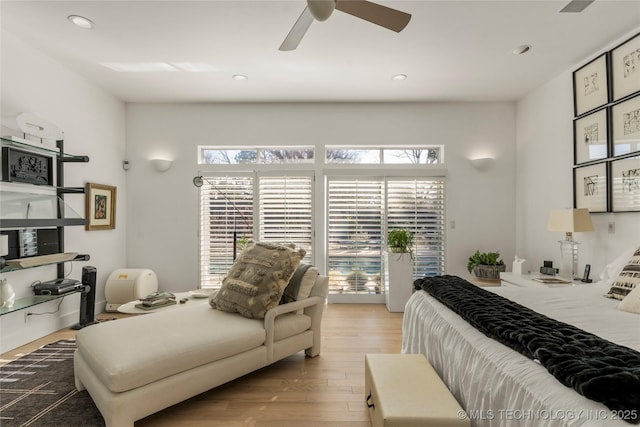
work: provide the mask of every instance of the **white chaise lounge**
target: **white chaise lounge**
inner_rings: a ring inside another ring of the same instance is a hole
[[[327,276],[317,276],[309,297],[304,299],[280,305],[268,310],[264,319],[252,319],[211,308],[206,302],[188,301],[188,306],[86,327],[77,334],[77,350],[74,357],[75,383],[78,390],[87,390],[104,418],[107,427],[132,427],[137,420],[303,350],[311,357],[319,355],[321,342],[321,319],[327,294],[328,280]]]

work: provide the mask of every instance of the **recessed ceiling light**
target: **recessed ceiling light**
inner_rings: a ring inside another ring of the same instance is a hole
[[[76,15],[68,15],[68,20],[78,27],[85,29],[90,29],[94,28],[95,24],[89,19],[82,16]]]
[[[232,79],[236,81],[244,81],[248,80],[248,77],[246,75],[240,74],[234,74],[233,76],[232,74]]]
[[[392,79],[395,81],[403,81],[407,79],[407,75],[403,74],[397,74],[392,77]]]
[[[531,45],[521,45],[513,49],[512,53],[515,55],[519,55],[523,54],[527,52],[531,49]]]

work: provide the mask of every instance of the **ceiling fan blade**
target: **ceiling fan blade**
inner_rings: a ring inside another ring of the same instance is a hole
[[[595,0],[571,0],[564,8],[559,11],[561,13],[577,13],[581,12]]]
[[[407,13],[378,4],[363,0],[336,0],[336,9],[372,23],[376,24],[394,31],[399,32],[403,30],[411,19],[411,15]]]
[[[304,36],[310,26],[314,20],[314,18],[310,11],[306,6],[302,13],[290,31],[281,45],[279,49],[281,51],[288,51],[295,50]]]

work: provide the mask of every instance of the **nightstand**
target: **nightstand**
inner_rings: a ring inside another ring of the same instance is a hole
[[[554,276],[545,276],[538,274],[525,274],[519,275],[508,272],[500,272],[501,286],[506,287],[536,288],[551,288],[571,286],[576,284],[585,285],[581,281],[576,281],[569,283],[550,284],[539,282],[532,279],[542,277],[552,278]]]

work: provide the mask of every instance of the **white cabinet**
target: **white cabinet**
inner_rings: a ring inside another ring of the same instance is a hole
[[[413,261],[410,253],[399,253],[383,252],[384,264],[384,275],[385,299],[387,307],[390,312],[403,312],[406,304],[413,292]]]

